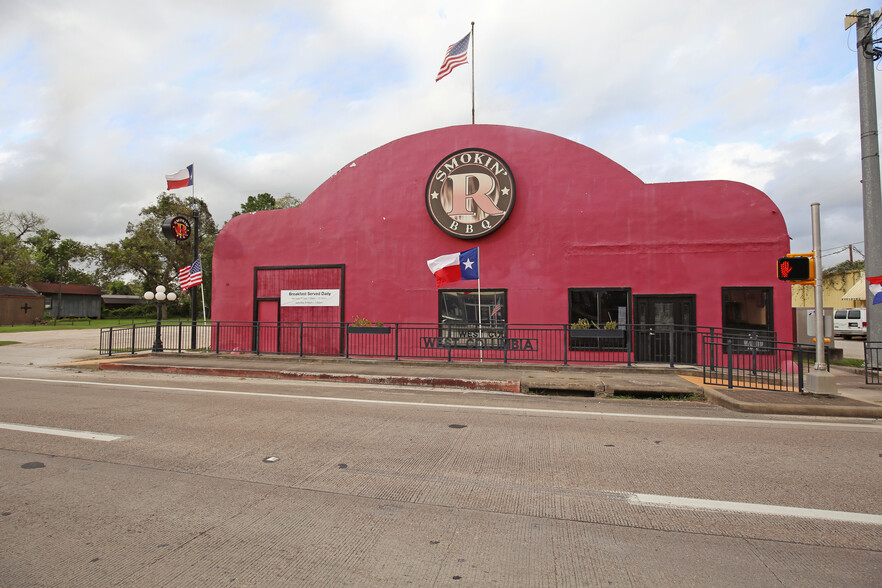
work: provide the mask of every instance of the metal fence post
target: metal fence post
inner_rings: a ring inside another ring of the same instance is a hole
[[[135,336],[136,326],[134,322],[132,325],[132,334],[131,353],[135,355]]]
[[[728,389],[733,389],[733,340],[730,338],[727,345],[727,362],[728,366],[727,369]]]
[[[299,348],[300,352],[299,354],[301,358],[304,356],[303,346],[304,336],[304,323],[302,322],[300,323],[299,344]]]
[[[395,334],[394,344],[395,354],[395,361],[399,360],[399,332],[400,326],[399,322],[394,324]]]
[[[798,369],[798,392],[801,393],[803,392],[804,382],[804,375],[803,368],[804,364],[803,357],[803,350],[801,345],[797,345]]]
[[[111,356],[113,352],[113,344],[112,346],[113,338],[113,329],[112,325],[109,329],[108,346],[108,356]]]
[[[674,327],[672,326],[669,332],[669,367],[672,368],[674,367],[675,346]]]
[[[569,337],[569,325],[563,325],[564,332],[563,333],[564,344],[563,365],[568,365],[568,359]]]
[[[716,370],[716,358],[715,347],[710,347],[713,351],[710,358],[710,362],[709,371],[714,374]],[[710,327],[710,340],[714,342],[714,327]],[[704,350],[708,348],[707,346],[703,346],[703,354]],[[703,356],[703,363],[707,363],[705,358]]]
[[[260,345],[261,341],[260,336],[260,322],[255,322],[255,331],[256,355],[260,356]]]

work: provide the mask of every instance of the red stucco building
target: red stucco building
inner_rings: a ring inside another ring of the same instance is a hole
[[[583,318],[598,325],[674,325],[756,330],[787,339],[792,330],[790,284],[776,280],[775,260],[789,252],[789,236],[779,208],[763,192],[738,182],[717,181],[647,184],[626,169],[592,149],[560,137],[528,129],[488,125],[468,125],[433,130],[395,140],[347,164],[312,193],[300,207],[237,216],[224,227],[217,240],[213,259],[213,321],[350,323],[356,316],[387,323],[430,323],[443,336],[437,324],[475,323],[479,312],[488,332],[503,325],[566,325]],[[480,305],[474,281],[453,283],[438,290],[426,260],[474,247],[480,249]],[[259,343],[263,351],[297,351],[298,342],[273,333],[242,342],[242,347]],[[315,306],[310,295],[330,297],[326,306]],[[622,343],[593,341],[595,346],[614,348]],[[680,361],[694,360],[696,338],[690,351]],[[342,352],[333,336],[329,352]],[[415,339],[406,345],[426,347]]]

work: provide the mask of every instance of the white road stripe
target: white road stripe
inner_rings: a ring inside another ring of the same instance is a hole
[[[120,383],[0,376],[0,380],[27,381],[102,387],[129,388],[169,392],[181,392],[256,397],[265,397],[289,400],[303,400],[383,405],[455,409],[521,414],[539,414],[634,419],[688,421],[708,423],[743,424],[762,424],[794,426],[870,429],[882,433],[882,426],[869,419],[870,423],[838,422],[798,420],[751,419],[741,418],[685,416],[554,409],[436,403],[355,398],[301,395],[177,387],[144,385]],[[305,384],[347,388],[358,387],[377,388],[377,384],[363,384],[311,381]],[[383,385],[383,389],[399,389],[413,391],[415,387],[403,386],[390,386]],[[451,391],[450,387],[442,390]]]
[[[824,510],[763,504],[723,501],[646,494],[622,492],[612,492],[626,498],[629,503],[635,505],[694,510],[724,511],[738,513],[784,516],[822,520],[878,525],[882,525],[882,515],[841,511]]]
[[[0,429],[53,435],[108,442],[126,438],[126,436],[86,431],[81,431],[40,426],[0,422]]]
[[[882,427],[876,425],[855,423],[829,423],[806,421],[784,421],[780,420],[669,416],[657,415],[501,407],[346,398],[298,395],[142,385],[0,376],[0,380],[30,381],[63,384],[89,385],[103,387],[122,387],[170,392],[187,392],[275,398],[421,407],[450,408],[533,414],[551,414],[625,418],[668,419],[713,422],[765,423],[772,424],[869,428],[882,431]],[[616,491],[608,491],[609,495],[621,497],[630,504],[641,506],[695,510],[721,511],[748,514],[772,515],[877,525],[882,525],[882,515],[763,504],[711,500]],[[105,441],[111,441],[125,438],[127,436],[6,423],[0,423],[0,428]]]

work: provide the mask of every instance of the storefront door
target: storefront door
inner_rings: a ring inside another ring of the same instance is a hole
[[[634,351],[636,360],[642,362],[666,362],[695,364],[697,356],[697,338],[695,332],[696,322],[695,295],[637,295],[633,296],[635,309],[634,318]]]

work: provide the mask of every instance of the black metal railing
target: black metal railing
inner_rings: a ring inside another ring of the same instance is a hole
[[[865,383],[871,385],[882,385],[882,342],[874,341],[865,341],[864,346],[864,361]]]
[[[814,366],[814,346],[776,341],[759,333],[746,337],[726,331],[718,335],[705,335],[702,340],[702,364],[703,380],[705,384],[742,388],[799,392],[804,392],[805,377]]]
[[[156,322],[123,325],[101,328],[99,338],[99,351],[100,355],[130,354],[153,349],[156,338]],[[160,338],[164,351],[180,352],[191,349],[192,345],[191,337],[192,325],[190,321],[165,321],[160,324]],[[207,323],[196,323],[197,350],[206,350],[210,348],[208,335],[211,331],[211,325]]]
[[[196,329],[196,349],[218,353],[278,354],[283,355],[357,357],[454,361],[482,361],[508,363],[601,364],[634,364],[700,365],[704,354],[697,342],[704,336],[719,336],[724,332],[718,328],[677,325],[620,325],[615,329],[573,329],[568,325],[514,324],[505,325],[396,323],[379,326],[365,326],[346,323],[213,321],[194,324],[188,321],[166,322],[160,324],[159,337],[164,351],[182,352],[191,349],[191,332]],[[99,350],[102,355],[129,354],[152,349],[156,339],[156,322],[105,328],[101,330]],[[726,334],[735,341],[736,349],[761,345],[774,340],[774,333],[760,333],[725,330]]]

